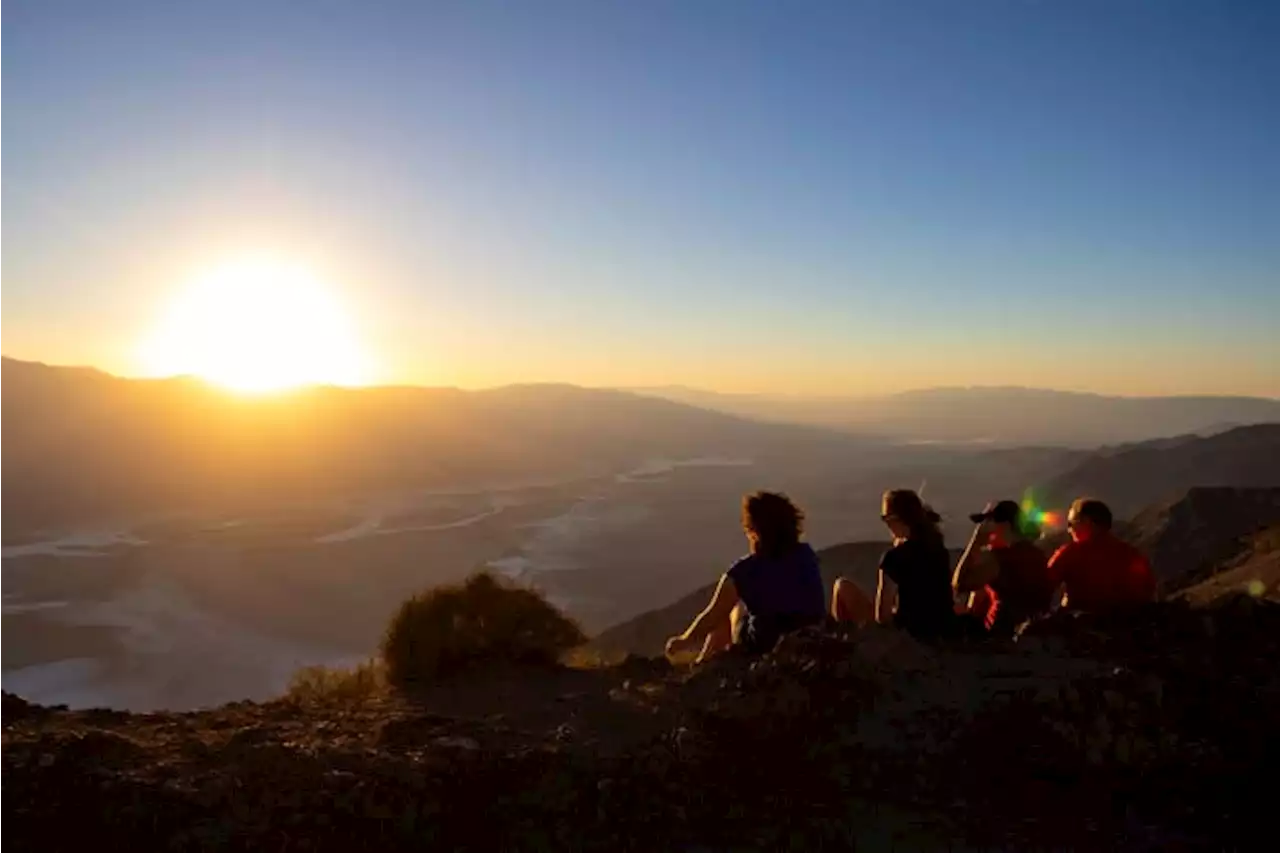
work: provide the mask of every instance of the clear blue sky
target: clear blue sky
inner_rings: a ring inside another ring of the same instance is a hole
[[[251,247],[301,260],[341,291],[384,380],[475,386],[536,379],[623,385],[678,383],[729,390],[865,393],[946,384],[1021,384],[1127,393],[1280,393],[1280,3],[1163,0],[743,2],[375,2],[79,2],[8,0],[3,21],[3,326],[5,354],[133,372],[136,343],[156,323],[157,307],[198,270]]]

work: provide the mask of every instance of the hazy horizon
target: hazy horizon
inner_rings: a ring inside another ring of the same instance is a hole
[[[477,388],[545,381],[614,388],[684,386],[718,392],[863,397],[921,388],[1005,385],[1124,395],[1280,395],[1280,287],[1280,116],[1270,90],[1280,75],[1280,10],[1273,4],[950,3],[634,4],[613,2],[328,4],[300,17],[290,3],[17,3],[5,4],[4,351],[14,357],[96,366],[119,376],[195,372],[230,386],[263,390],[311,381]]]
[[[1058,388],[1039,386],[1001,384],[929,385],[876,393],[811,393],[753,390],[729,391],[675,383],[662,385],[587,385],[551,378],[541,380],[485,385],[455,385],[373,381],[356,384],[318,382],[301,384],[298,388],[343,388],[352,389],[406,388],[428,390],[487,391],[522,386],[569,386],[587,390],[618,391],[634,394],[663,396],[681,393],[728,399],[752,399],[767,401],[855,402],[861,400],[879,400],[889,397],[948,392],[1022,392],[1139,400],[1193,398],[1243,398],[1280,401],[1280,394],[1223,394],[1190,392],[1175,394],[1129,394],[1111,393],[1083,388]],[[120,373],[90,364],[58,363],[45,359],[29,358],[3,353],[0,358],[62,369],[97,371],[113,378],[128,380],[191,380],[217,387],[217,382],[195,373],[177,373],[160,376]],[[247,396],[269,396],[265,394],[249,392]],[[229,394],[239,393],[232,389],[227,389]]]

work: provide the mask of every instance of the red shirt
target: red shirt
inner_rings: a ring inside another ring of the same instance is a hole
[[[1107,533],[1096,535],[1086,541],[1073,541],[1058,549],[1048,562],[1049,572],[1055,583],[1065,583],[1068,600],[1067,607],[1074,610],[1096,611],[1124,605],[1148,602],[1155,598],[1156,582],[1148,560],[1136,548]]]

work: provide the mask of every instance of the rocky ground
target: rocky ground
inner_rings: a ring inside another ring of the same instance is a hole
[[[1057,615],[1009,646],[931,649],[887,629],[818,632],[788,638],[770,657],[754,662],[729,657],[690,673],[640,659],[595,671],[529,670],[481,674],[414,698],[379,697],[357,702],[233,704],[203,713],[142,715],[42,708],[4,694],[4,834],[14,850],[266,849],[271,850],[445,849],[714,850],[810,848],[919,849],[1245,849],[1261,846],[1270,827],[1269,799],[1280,750],[1275,728],[1280,718],[1280,605],[1238,596],[1203,609],[1169,602],[1106,618]]]

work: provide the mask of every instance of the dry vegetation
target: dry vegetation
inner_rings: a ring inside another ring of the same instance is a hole
[[[587,639],[578,625],[552,605],[538,591],[514,585],[488,572],[478,572],[460,584],[435,587],[403,602],[386,627],[378,657],[351,669],[316,666],[304,668],[294,675],[287,696],[298,701],[329,698],[363,698],[383,694],[390,688],[409,689],[486,664],[552,664],[560,662],[584,668],[608,663],[581,648]]]
[[[316,666],[306,667],[295,673],[290,682],[287,694],[288,698],[300,701],[332,699],[356,700],[382,694],[386,691],[387,685],[385,668],[379,659],[371,659],[351,668]]]

